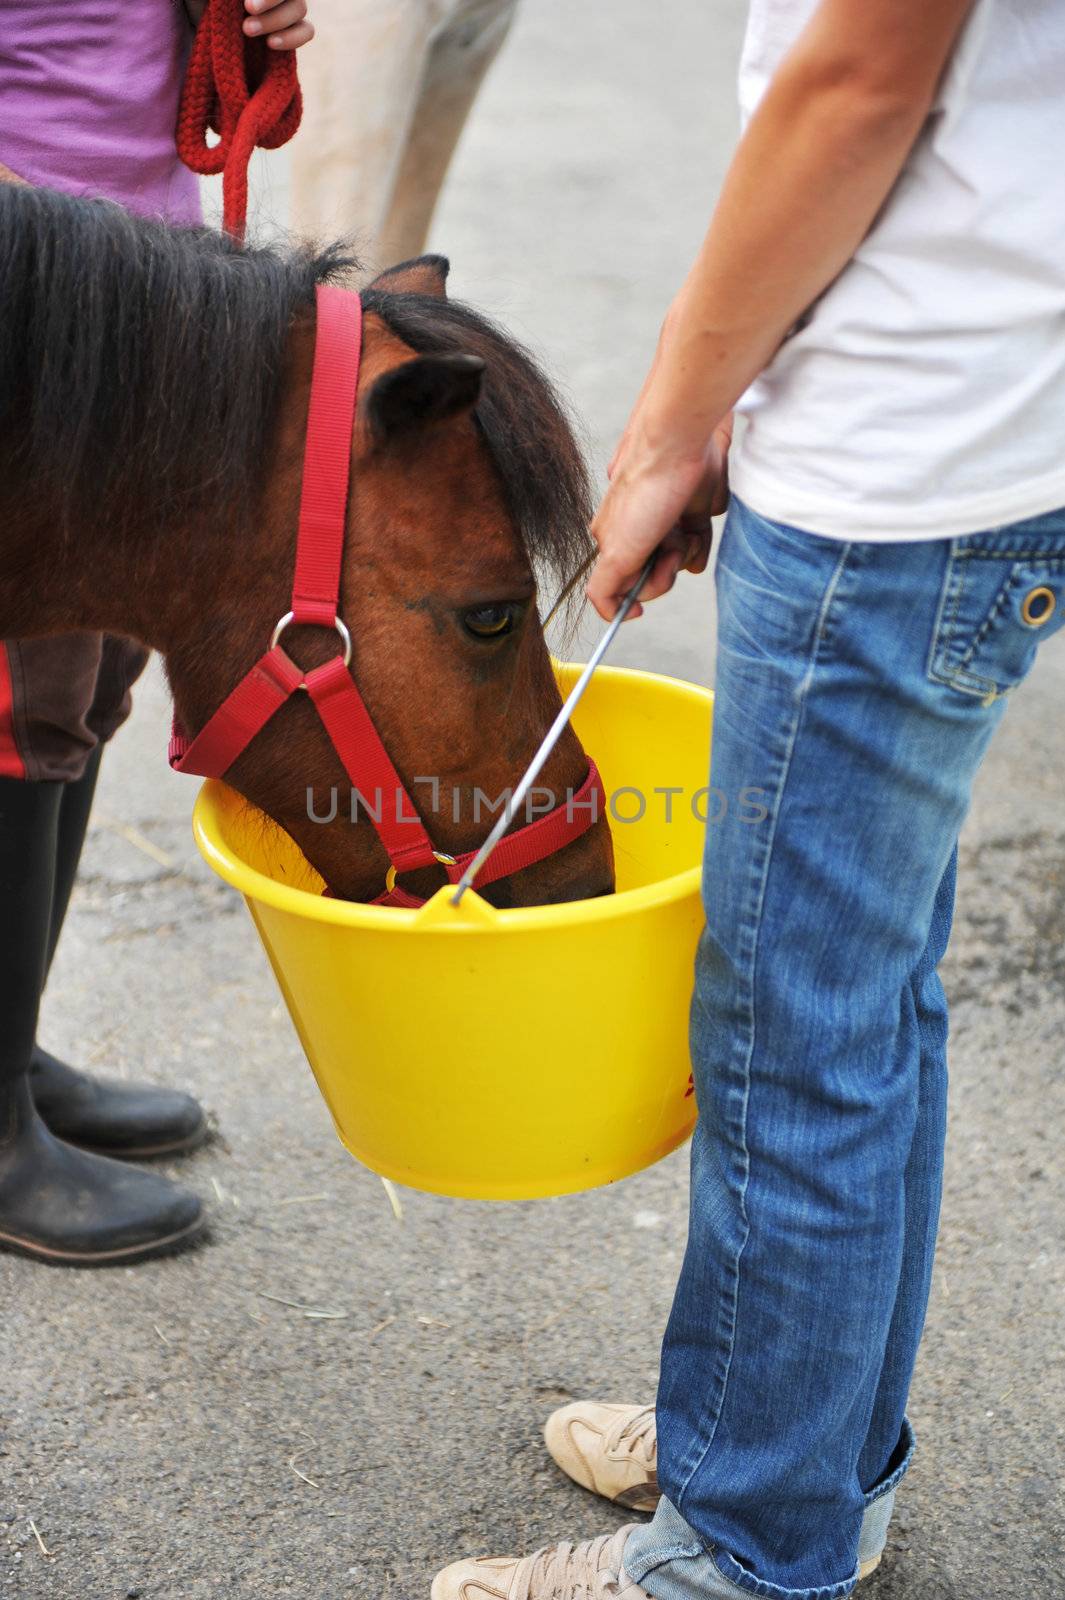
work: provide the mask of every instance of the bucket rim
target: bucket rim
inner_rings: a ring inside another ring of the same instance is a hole
[[[278,882],[223,846],[214,819],[222,812],[252,805],[221,779],[208,778],[201,787],[195,800],[192,821],[194,837],[201,856],[216,874],[250,900],[304,919],[330,925],[386,932],[442,932],[451,935],[481,931],[522,933],[620,919],[699,895],[702,868],[700,862],[654,882],[601,897],[546,905],[496,909],[470,889],[452,919],[426,913],[429,907],[439,908],[451,886],[445,886],[421,908],[409,909],[333,899],[313,891]],[[713,709],[713,691],[670,675],[628,667],[600,667],[597,678],[665,684]],[[560,680],[575,676],[581,669],[579,665],[555,662]]]

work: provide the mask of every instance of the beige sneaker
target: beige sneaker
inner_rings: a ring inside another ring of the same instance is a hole
[[[456,1562],[437,1575],[431,1588],[431,1600],[650,1600],[645,1591],[626,1577],[621,1566],[624,1545],[635,1524],[599,1538],[574,1545],[565,1542],[544,1548],[525,1558],[479,1558]]]
[[[544,1435],[548,1451],[562,1470],[581,1486],[633,1511],[654,1512],[661,1497],[656,1475],[657,1445],[655,1408],[580,1400],[557,1410],[546,1421]],[[876,1570],[882,1558],[879,1554],[859,1566],[859,1579],[867,1578]]]
[[[543,1432],[547,1448],[557,1465],[581,1486],[630,1510],[653,1513],[660,1497],[656,1473],[657,1446],[654,1408],[579,1400],[556,1411],[548,1419]]]

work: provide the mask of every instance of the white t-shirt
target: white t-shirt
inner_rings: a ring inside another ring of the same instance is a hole
[[[864,541],[917,540],[978,532],[1065,506],[1065,0],[977,0],[946,71],[932,112],[877,222],[844,272],[810,310],[739,405],[748,422],[732,463],[732,486],[759,514],[825,535]],[[816,0],[753,0],[740,72],[741,110],[749,117],[781,59],[816,8]]]

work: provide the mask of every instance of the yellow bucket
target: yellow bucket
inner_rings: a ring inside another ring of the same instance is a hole
[[[452,1196],[502,1200],[529,1199],[578,1191],[625,1177],[669,1153],[689,1135],[695,1116],[686,1033],[693,958],[702,919],[699,886],[705,820],[712,695],[695,686],[635,670],[601,668],[574,716],[576,731],[599,767],[610,803],[618,892],[612,897],[499,912],[470,890],[456,909],[445,886],[419,910],[374,907],[321,897],[322,881],[289,837],[218,780],[203,785],[194,812],[195,839],[207,863],[245,896],[312,1069],[345,1147],[371,1170],[405,1185]],[[580,669],[562,665],[557,674],[564,694]]]

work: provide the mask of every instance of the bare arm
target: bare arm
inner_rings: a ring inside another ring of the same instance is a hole
[[[701,571],[709,555],[709,513],[718,506],[731,408],[801,315],[849,262],[894,184],[932,106],[938,82],[973,0],[825,0],[778,69],[737,149],[700,252],[666,317],[654,362],[613,463],[610,486],[593,527],[601,553],[588,593],[601,614],[608,618],[656,545],[669,540],[643,593],[647,599],[667,591],[681,566]]]

